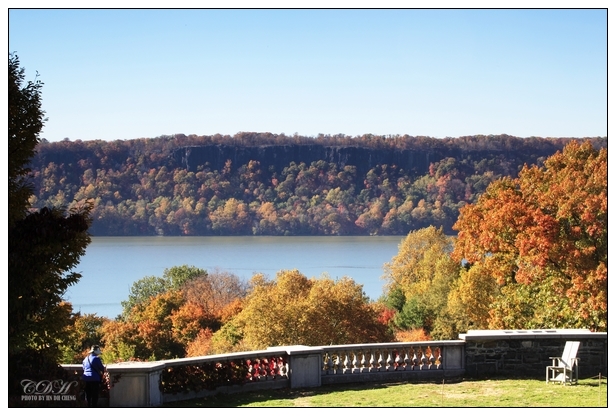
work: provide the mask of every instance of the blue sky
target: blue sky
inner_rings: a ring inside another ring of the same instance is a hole
[[[530,10],[450,9],[268,10],[88,9],[10,9],[8,15],[8,49],[17,53],[29,80],[38,72],[43,83],[43,108],[48,119],[41,136],[49,140],[131,139],[176,134],[231,134],[249,131],[307,135],[330,134],[404,134],[442,138],[479,134],[507,134],[523,137],[591,137],[607,135],[607,11],[603,9]]]

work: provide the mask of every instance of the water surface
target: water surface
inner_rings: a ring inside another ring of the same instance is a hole
[[[93,237],[92,241],[75,270],[82,273],[82,279],[67,291],[65,298],[72,303],[74,310],[114,318],[121,312],[120,302],[127,299],[133,282],[146,276],[162,276],[165,268],[184,265],[194,266],[210,271],[219,269],[231,272],[246,280],[256,273],[262,273],[273,278],[279,270],[296,269],[308,277],[319,277],[326,274],[334,279],[348,276],[363,286],[365,294],[375,300],[382,294],[384,281],[381,277],[383,273],[383,265],[396,255],[403,236],[298,237],[239,236],[235,237]]]

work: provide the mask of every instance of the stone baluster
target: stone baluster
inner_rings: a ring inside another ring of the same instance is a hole
[[[275,379],[280,378],[280,371],[279,360],[277,357],[273,359],[273,369],[272,367],[273,373],[273,377],[271,378]]]
[[[436,362],[436,358],[434,352],[435,351],[431,348],[429,348],[429,361],[430,363],[428,368],[432,370],[437,369]]]
[[[279,379],[280,377],[280,367],[279,358],[277,357],[275,357],[273,363],[273,367],[274,379]]]
[[[361,351],[362,357],[360,364],[361,368],[360,372],[369,372],[370,370],[370,364],[366,359],[366,351],[364,350]]]
[[[332,368],[333,370],[333,374],[338,374],[340,371],[341,360],[340,359],[340,353],[336,351],[337,352],[333,352],[333,356],[336,358],[333,358],[333,364]]]
[[[336,373],[339,374],[343,374],[344,368],[344,364],[345,356],[344,351],[338,351],[338,356]]]
[[[387,354],[386,366],[385,370],[387,371],[391,371],[395,370],[394,365],[394,361],[392,357],[392,351],[388,349]]]
[[[374,350],[370,350],[370,357],[371,357],[369,361],[369,372],[374,372],[378,371],[377,365],[377,361],[376,356],[377,352]]]
[[[385,362],[383,357],[383,353],[382,350],[378,350],[378,358],[379,356],[377,363],[377,371],[385,371],[385,365],[384,367]]]
[[[251,375],[251,381],[258,381],[258,362],[256,359],[254,359],[252,360],[251,361],[250,371]]]
[[[349,357],[351,353],[348,351],[344,351],[343,371],[341,372],[344,374],[350,373],[352,372],[351,361],[349,358]]]
[[[265,358],[264,358],[262,359],[261,360],[261,367],[260,365],[261,371],[261,380],[265,381],[270,379],[269,369],[269,359]]]
[[[267,360],[269,360],[269,369],[270,379],[276,379],[278,375],[278,371],[277,360],[275,357],[271,357]]]
[[[263,361],[260,359],[256,359],[256,376],[258,381],[262,381],[264,376]]]
[[[420,348],[421,354],[421,365],[420,369],[423,370],[427,370],[428,368],[428,357],[427,359],[425,348]]]
[[[332,367],[333,366],[330,352],[324,352],[323,359],[322,375],[326,375],[333,374]]]
[[[258,369],[259,371],[258,361],[257,359],[253,359],[251,363],[251,380],[254,381],[258,381]]]
[[[275,357],[271,357],[268,359],[269,363],[269,369],[270,379],[274,380],[276,379],[278,375],[278,371],[277,360]]]
[[[268,380],[268,372],[269,368],[268,361],[267,359],[261,359],[260,366],[260,376],[261,374],[260,380],[264,381]]]
[[[272,375],[272,369],[270,365],[270,358],[262,360],[262,369],[263,379],[266,380],[270,380],[273,378]]]
[[[398,371],[403,371],[404,369],[404,359],[403,355],[404,355],[404,349],[400,349],[396,351],[396,357],[394,361],[395,365],[395,370]]]
[[[411,359],[409,356],[409,349],[407,348],[404,349],[405,354],[404,363],[404,369],[405,371],[410,370],[412,370]],[[411,350],[412,352],[412,349]]]
[[[334,374],[338,374],[342,373],[342,361],[340,357],[340,353],[341,352],[337,351],[334,353],[336,354],[336,358],[334,361]]]
[[[248,380],[252,381],[253,375],[254,370],[253,369],[252,361],[250,360],[246,360],[247,370],[247,374],[246,376]]]
[[[285,360],[281,358],[281,370],[280,374],[282,378],[288,378],[288,363],[284,361]]]
[[[265,358],[261,359],[261,380],[266,381],[270,379],[270,371],[269,360],[268,358]]]
[[[412,367],[413,370],[419,370],[420,368],[420,354],[418,353],[418,349],[417,347],[413,347],[412,350],[413,350]]]
[[[357,351],[353,351],[353,359],[352,364],[353,368],[352,369],[352,373],[360,373],[361,371],[360,365],[360,361],[358,360],[358,356]]]

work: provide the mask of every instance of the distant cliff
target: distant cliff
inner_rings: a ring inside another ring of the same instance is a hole
[[[442,145],[423,149],[379,149],[355,146],[293,145],[246,146],[221,145],[187,146],[175,149],[171,154],[172,167],[183,168],[194,173],[204,167],[208,167],[213,170],[219,170],[223,168],[227,160],[231,161],[232,169],[246,164],[252,160],[257,160],[265,170],[272,166],[273,171],[279,172],[293,162],[297,164],[303,162],[307,164],[320,160],[336,164],[340,170],[346,166],[355,166],[359,177],[363,177],[372,167],[385,165],[401,169],[412,176],[420,176],[427,173],[431,163],[435,163],[447,158],[479,160],[503,157],[519,165],[537,163],[537,159],[548,157],[563,147],[558,142],[546,142],[540,147],[518,147],[514,149],[486,149],[474,150]]]

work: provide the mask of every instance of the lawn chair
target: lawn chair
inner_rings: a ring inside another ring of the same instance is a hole
[[[550,382],[558,382],[562,384],[573,384],[578,382],[578,361],[577,354],[580,343],[579,341],[567,341],[563,352],[562,357],[550,357],[552,360],[552,365],[546,367],[546,384]]]

